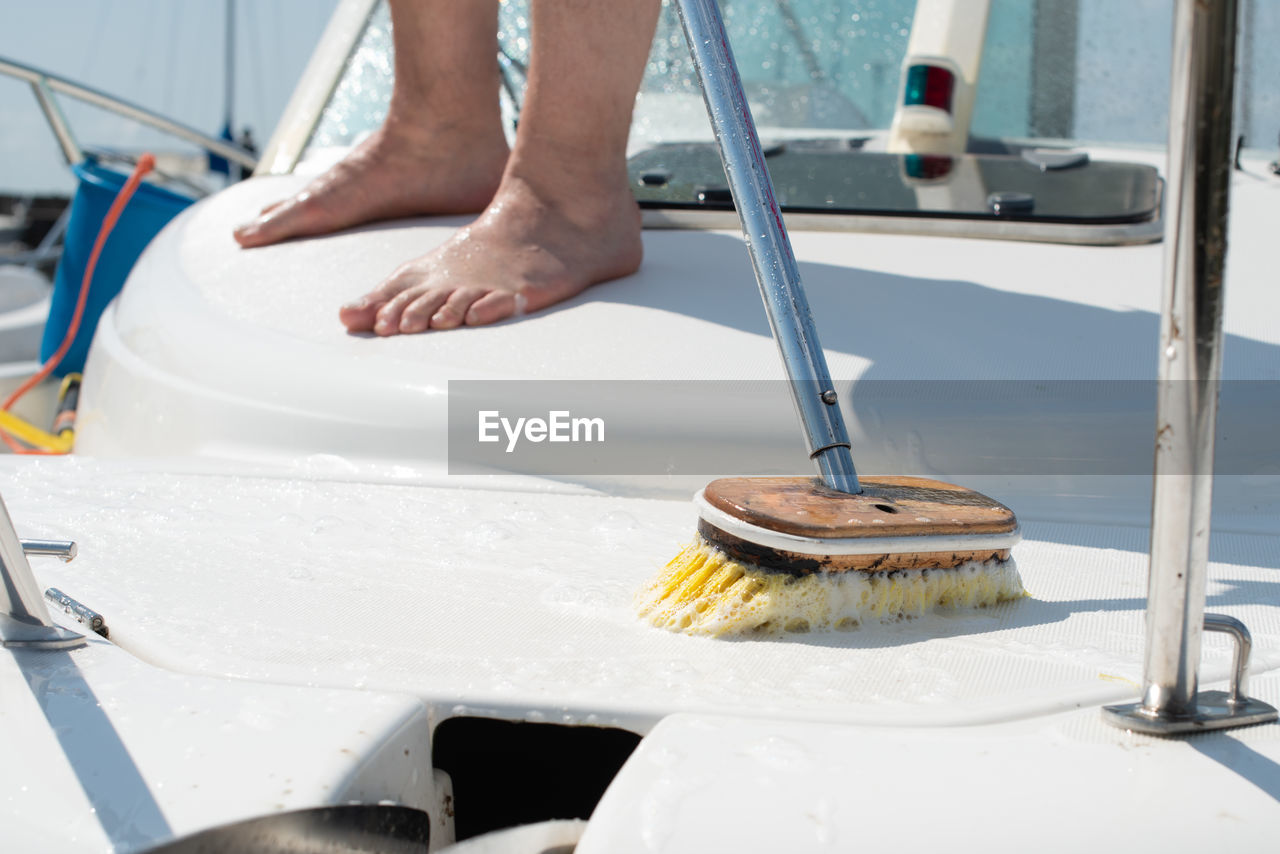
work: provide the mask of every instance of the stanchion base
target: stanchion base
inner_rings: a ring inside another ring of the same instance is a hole
[[[8,648],[64,649],[85,644],[84,636],[73,631],[57,626],[22,622],[0,613],[0,646]]]
[[[1139,703],[1104,706],[1102,712],[1104,721],[1120,728],[1148,734],[1166,736],[1247,726],[1275,721],[1280,715],[1276,708],[1267,703],[1248,698],[1233,704],[1229,692],[1213,690],[1196,694],[1196,711],[1188,715],[1171,716],[1151,714]]]

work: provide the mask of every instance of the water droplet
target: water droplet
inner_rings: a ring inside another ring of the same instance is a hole
[[[322,516],[315,520],[312,527],[312,533],[316,535],[332,535],[340,532],[347,524],[345,520],[336,516]]]
[[[602,516],[592,529],[595,534],[614,535],[636,530],[639,526],[638,520],[631,514],[625,511],[613,511]]]
[[[507,523],[492,521],[481,523],[471,530],[469,538],[472,542],[482,544],[493,544],[511,538],[514,534],[514,529]]]
[[[808,768],[813,762],[812,755],[804,746],[792,740],[777,736],[768,736],[747,746],[743,752],[757,761],[774,768],[791,770]]]

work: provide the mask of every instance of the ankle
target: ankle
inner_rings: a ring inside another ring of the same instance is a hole
[[[463,142],[472,154],[481,155],[491,150],[501,149],[505,154],[507,143],[496,107],[492,116],[481,110],[459,111],[426,109],[419,105],[405,105],[393,99],[380,129],[387,142],[406,142],[412,145],[435,145],[451,140]]]
[[[590,158],[556,157],[530,157],[523,154],[518,147],[510,156],[503,177],[503,188],[524,187],[546,205],[571,211],[591,211],[593,215],[615,209],[621,204],[632,205],[634,201],[625,164],[615,160],[603,161]]]

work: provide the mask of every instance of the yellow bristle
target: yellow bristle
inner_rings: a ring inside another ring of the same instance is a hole
[[[984,607],[1027,596],[1013,560],[973,562],[954,568],[820,573],[798,576],[738,562],[699,537],[670,562],[635,598],[639,614],[655,626],[684,633],[715,636],[851,629],[868,622],[886,622],[923,615],[937,608],[971,608]]]

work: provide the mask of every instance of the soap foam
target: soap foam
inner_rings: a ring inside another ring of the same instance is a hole
[[[635,596],[638,614],[657,627],[683,633],[718,636],[855,629],[866,623],[883,623],[926,614],[937,608],[979,608],[1027,596],[1014,560],[971,561],[955,568],[825,572],[798,576],[737,562],[699,536],[663,569],[658,576]]]

